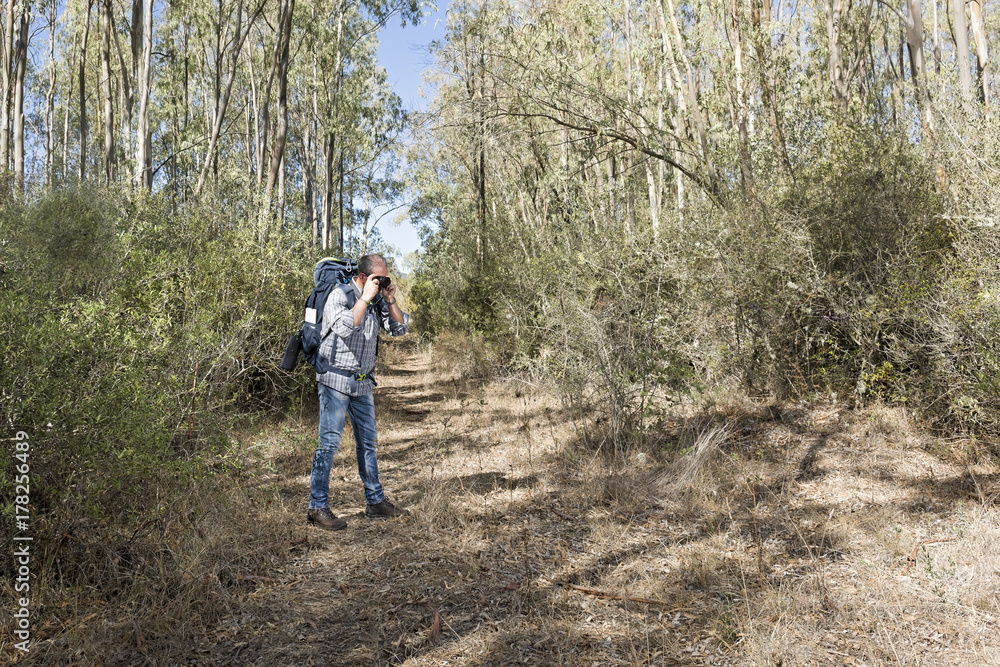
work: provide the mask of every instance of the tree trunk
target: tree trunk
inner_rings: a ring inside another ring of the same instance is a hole
[[[183,70],[183,108],[184,112],[182,129],[181,127],[182,136],[186,134],[190,124],[190,63],[189,40],[189,26],[185,24],[182,33],[183,37],[182,44],[184,65]],[[181,189],[183,201],[187,201],[190,189],[189,185],[190,179],[189,170],[185,164],[182,177],[183,181]]]
[[[247,58],[248,65],[249,79],[251,91],[251,99],[253,119],[253,163],[251,167],[251,175],[256,174],[258,188],[260,184],[261,162],[262,158],[261,156],[262,146],[260,136],[260,106],[258,102],[258,92],[253,67],[253,60],[252,55]]]
[[[653,2],[661,40],[661,50],[665,59],[664,81],[668,91],[676,101],[677,111],[673,116],[671,123],[675,137],[675,161],[680,165],[681,155],[681,143],[682,137],[689,138],[691,133],[688,128],[687,119],[686,97],[683,91],[684,83],[681,77],[673,51],[662,5],[658,2]],[[684,202],[684,196],[683,173],[678,169],[674,169],[675,179],[675,190],[678,214],[683,220]],[[602,177],[599,168],[596,172],[599,179]]]
[[[710,155],[704,119],[696,93],[694,72],[686,53],[686,48],[680,32],[673,0],[667,0],[670,18],[675,40],[674,47],[685,69],[686,79],[686,89],[688,100],[688,108],[693,119],[698,139],[702,159],[712,188],[718,183],[718,177],[712,161]],[[678,75],[677,81],[681,81]]]
[[[632,39],[631,4],[630,0],[624,0],[623,22],[626,57],[626,99],[629,115],[634,115],[633,111],[637,102],[634,93],[635,88],[633,66]],[[627,187],[627,213],[625,219],[625,229],[627,237],[631,237],[633,231],[636,227],[636,210],[634,192],[633,187]],[[628,150],[628,174],[634,174],[635,150]],[[629,122],[637,125],[641,134],[643,129],[641,119],[629,119]],[[570,205],[567,200],[563,205]]]
[[[130,97],[127,111],[129,118],[129,130],[127,135],[130,146],[129,155],[137,158],[144,149],[140,147],[142,139],[138,129],[139,120],[136,118],[136,131],[132,131],[132,122],[137,100],[140,105],[142,99],[136,100],[137,95],[141,96],[142,85],[140,79],[142,70],[145,0],[132,0],[130,31],[131,70],[129,79],[131,83]],[[186,23],[183,27],[185,63],[184,79],[185,101],[184,99],[185,119],[188,112],[187,85],[187,32],[189,27]],[[131,180],[134,188],[140,186],[134,172]],[[125,67],[122,60],[123,78]]]
[[[2,46],[0,46],[0,67],[2,67],[2,81],[0,81],[0,121],[0,174],[10,169],[10,125],[11,119],[10,108],[13,85],[12,75],[13,67],[14,17],[14,0],[7,0],[5,27],[2,34]]]
[[[132,0],[132,15],[130,25],[130,45],[132,57],[131,62],[132,66],[131,77],[133,81],[137,81],[139,76],[141,55],[142,55],[144,17],[144,0]]]
[[[233,48],[231,62],[224,91],[217,103],[212,131],[206,155],[195,191],[195,198],[199,197],[202,191],[210,162],[217,165],[216,147],[230,99],[233,86],[237,72],[239,59],[243,44],[251,28],[256,15],[248,22],[247,31],[242,33],[242,19],[243,1],[239,0],[237,7],[237,14],[235,28],[236,42]],[[218,74],[215,79],[218,83]]]
[[[754,183],[749,145],[747,121],[749,107],[747,97],[745,77],[743,23],[740,8],[741,0],[731,0],[730,11],[733,43],[736,102],[735,106],[736,116],[736,127],[739,137],[739,148],[740,164],[744,190],[748,195],[754,191]]]
[[[973,89],[970,60],[970,52],[965,4],[967,0],[953,0],[953,20],[956,50],[956,57],[958,66],[963,105],[967,113],[971,113],[972,87]]]
[[[301,160],[300,158],[304,203],[305,226],[312,231],[313,244],[314,246],[318,236],[316,224],[314,188],[312,153],[313,155],[313,131],[312,122],[305,123]]]
[[[138,76],[139,115],[137,120],[136,143],[135,183],[137,187],[150,191],[152,186],[152,179],[151,132],[149,118],[149,107],[151,90],[152,72],[153,13],[152,8],[153,0],[143,0],[143,44]]]
[[[323,250],[327,250],[330,246],[331,223],[332,219],[333,186],[334,140],[334,133],[328,133],[324,142],[324,171],[322,204],[321,246]]]
[[[341,244],[344,244],[344,250],[342,250],[342,254],[346,251],[350,251],[353,247],[353,242],[354,238],[353,231],[353,213],[354,211],[353,204],[355,200],[355,192],[357,177],[349,182],[350,190],[347,196],[347,201],[350,208],[350,215],[346,229],[346,243],[343,239]],[[342,203],[344,197],[343,184],[342,185],[341,195]],[[343,217],[343,204],[341,207],[341,214]],[[342,222],[342,240],[344,228]]]
[[[283,150],[281,162],[279,166],[277,185],[278,198],[277,199],[278,221],[281,228],[284,228],[286,217],[286,163],[287,151]]]
[[[14,156],[15,182],[19,191],[23,192],[25,184],[24,117],[25,78],[28,55],[29,26],[31,19],[31,3],[23,5],[21,16],[19,35],[15,58],[16,62],[14,100]]]
[[[279,24],[272,56],[272,60],[261,105],[261,132],[259,136],[259,147],[258,152],[259,156],[257,180],[257,187],[263,185],[265,152],[270,134],[270,96],[274,80],[280,66],[283,41],[283,28],[285,21],[285,12],[287,8],[287,0],[282,4],[282,11],[279,17]],[[270,177],[271,169],[267,171]]]
[[[344,182],[343,167],[343,148],[337,146],[338,133],[330,132],[328,136],[327,150],[326,177],[326,192],[324,204],[324,231],[323,244],[324,250],[332,246],[330,239],[332,219],[333,190],[332,183],[334,154],[338,154],[338,202],[339,230],[338,243],[340,255],[344,255],[343,232],[343,186]],[[343,26],[345,3],[341,2],[338,7],[337,32],[335,57],[336,75],[334,80],[333,103],[333,120],[335,124],[339,124],[339,108],[340,94],[344,71],[342,54]]]
[[[134,147],[132,143],[132,121],[134,86],[134,77],[130,72],[125,61],[117,30],[112,30],[119,62],[120,74],[122,121],[122,131],[121,136],[126,143],[122,150],[127,155],[134,155]]]
[[[253,102],[250,95],[248,95],[245,111],[246,123],[246,151],[248,184],[252,181],[254,172],[254,149],[255,141],[253,137]]]
[[[87,159],[87,133],[88,127],[86,109],[86,54],[89,35],[90,19],[92,0],[87,0],[87,7],[83,32],[83,36],[80,46],[80,60],[78,73],[79,93],[79,140],[80,144],[79,159],[79,178],[81,182],[86,181]]]
[[[49,35],[50,39],[49,46],[49,86],[46,96],[46,117],[45,121],[46,135],[45,139],[46,151],[44,181],[46,186],[51,186],[54,181],[54,143],[55,139],[54,122],[54,99],[56,84],[55,40],[56,14],[56,2],[51,2],[49,8]]]
[[[169,162],[170,185],[171,201],[171,212],[176,215],[177,205],[181,198],[182,194],[180,188],[181,181],[179,172],[178,155],[180,143],[180,128],[178,108],[178,98],[175,91],[172,95],[172,99],[174,103],[171,111],[170,134],[170,138],[171,144]]]
[[[307,212],[311,220],[313,248],[318,244],[319,236],[319,213],[317,209],[317,198],[316,193],[317,183],[320,166],[319,135],[318,88],[318,59],[316,54],[315,45],[313,45],[312,90],[312,114],[307,127],[310,131],[306,145],[307,155],[306,160],[309,168],[310,182],[311,186],[308,195]],[[315,4],[312,9],[312,18],[315,22]]]
[[[986,0],[970,0],[970,10],[973,36],[975,41],[978,63],[977,74],[979,79],[980,99],[984,106],[989,106],[989,79],[987,71],[988,57],[988,50],[983,15],[983,6]]]
[[[102,88],[104,103],[104,149],[105,183],[110,184],[115,181],[115,143],[113,91],[111,73],[111,43],[112,21],[112,0],[103,0],[101,56]]]
[[[841,0],[825,0],[824,7],[826,16],[828,39],[828,50],[829,56],[828,69],[834,101],[842,109],[846,109],[848,99],[841,45],[839,41],[841,18]]]
[[[343,148],[341,147],[339,153],[338,179],[339,181],[338,193],[339,203],[339,252],[342,257],[345,253],[344,232],[344,159]]]
[[[78,33],[74,31],[74,37],[70,70],[71,74],[67,78],[69,83],[64,110],[63,143],[62,148],[62,169],[61,174],[63,179],[68,179],[68,161],[70,114],[72,103],[75,80],[71,73],[76,69],[77,46],[79,37]]]
[[[282,15],[283,21],[279,39],[280,45],[280,62],[278,72],[278,125],[272,150],[268,180],[265,190],[265,203],[269,205],[273,189],[278,179],[283,161],[288,128],[287,97],[289,58],[289,52],[292,18],[295,0],[285,0],[285,5]]]
[[[920,0],[908,0],[909,14],[909,19],[906,25],[906,35],[915,94],[918,110],[922,112],[924,128],[929,132],[933,132],[933,121],[932,112],[929,102],[925,61],[923,47],[924,38],[922,22],[922,9]]]
[[[940,28],[938,10],[938,0],[933,0],[933,53],[935,61],[935,69],[937,74],[940,74],[941,66],[942,54],[940,36]]]
[[[223,2],[219,2],[217,6],[217,14],[215,24],[214,67],[212,67],[213,103],[210,107],[206,105],[206,111],[209,115],[206,124],[206,128],[213,128],[221,105],[221,96],[224,46],[223,39],[225,32],[223,28]],[[214,184],[218,187],[218,159],[217,154],[213,152],[208,155],[205,162],[211,164]],[[237,4],[241,13],[242,12],[242,1]],[[238,17],[238,23],[242,17],[240,13]],[[236,32],[237,38],[240,36],[240,32]]]

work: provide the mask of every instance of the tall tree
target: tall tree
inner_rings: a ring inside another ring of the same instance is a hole
[[[915,97],[918,107],[923,110],[925,128],[932,132],[934,126],[932,112],[930,103],[924,54],[924,38],[921,0],[908,0],[908,13],[905,24],[905,30]]]
[[[733,49],[733,62],[735,78],[735,122],[739,140],[739,154],[740,166],[744,189],[748,192],[754,191],[754,183],[749,144],[748,124],[749,104],[745,70],[744,21],[741,0],[730,0],[731,38]]]
[[[977,75],[979,79],[980,98],[984,105],[988,106],[990,97],[990,84],[987,66],[989,61],[987,40],[983,15],[983,7],[986,0],[969,0],[969,4],[972,26],[972,30],[976,47],[977,63]]]
[[[83,35],[80,43],[78,76],[79,96],[79,168],[78,173],[80,181],[86,181],[87,163],[87,139],[88,131],[86,97],[86,58],[90,24],[90,18],[93,0],[86,0],[86,9],[83,27]]]
[[[153,0],[143,0],[143,9],[142,52],[138,72],[138,84],[139,112],[136,135],[135,187],[152,190],[152,177],[151,134],[149,114],[152,80],[153,16]]]
[[[265,190],[265,202],[270,202],[273,189],[278,180],[280,170],[283,164],[285,144],[287,140],[288,124],[287,104],[288,98],[288,89],[289,49],[291,38],[292,17],[296,0],[284,0],[278,43],[281,47],[277,50],[278,110],[278,124],[271,153],[271,158],[268,178]]]
[[[0,172],[10,169],[10,129],[11,117],[10,108],[13,85],[13,42],[15,38],[14,17],[14,0],[7,0],[5,15],[5,27],[2,33],[2,44],[0,44],[0,78],[0,121]]]
[[[335,162],[339,163],[338,177],[339,189],[342,193],[343,178],[342,159],[338,162],[338,148],[336,140],[337,134],[329,128],[324,134],[324,173],[322,193],[321,234],[323,250],[330,248],[330,241],[334,192],[333,185],[333,171]],[[335,120],[339,115],[340,96],[344,73],[343,42],[345,2],[338,2],[336,12],[336,27],[334,55],[334,76],[332,88],[332,98],[328,96],[328,106],[332,107],[332,114]],[[340,241],[340,253],[343,254],[343,226],[341,221],[339,237]],[[342,213],[342,201],[339,208]]]
[[[101,84],[104,106],[104,167],[105,181],[108,185],[116,180],[115,165],[115,143],[114,98],[111,65],[111,35],[113,27],[112,0],[103,0],[102,7],[101,74]]]
[[[219,137],[238,71],[239,61],[243,45],[249,35],[255,21],[263,7],[263,1],[256,7],[247,23],[246,30],[242,29],[243,9],[243,0],[237,0],[236,16],[232,49],[229,68],[223,93],[215,111],[208,147],[195,191],[195,197],[200,196],[204,185],[209,165],[213,162]]]
[[[15,72],[13,118],[14,163],[15,183],[19,189],[23,189],[25,185],[25,139],[24,135],[25,119],[24,103],[26,94],[25,79],[27,67],[32,7],[30,3],[23,3],[21,11],[17,44],[15,51]]]
[[[966,0],[952,0],[954,34],[956,50],[956,56],[961,88],[962,103],[967,113],[971,112],[972,91],[973,87],[970,62],[970,50],[966,12]]]
[[[70,74],[67,78],[67,91],[64,106],[63,131],[62,154],[61,174],[64,179],[69,177],[70,121],[75,80],[73,73],[76,67],[76,59],[78,55],[77,46],[79,38],[79,30],[74,30],[71,52],[71,62],[69,70]]]
[[[47,67],[49,78],[49,86],[46,94],[45,117],[45,153],[44,182],[46,186],[52,186],[54,179],[55,127],[53,127],[55,120],[55,108],[56,74],[57,67],[55,46],[56,28],[56,2],[49,1],[49,57]]]

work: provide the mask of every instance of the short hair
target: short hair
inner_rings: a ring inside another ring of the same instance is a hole
[[[385,259],[381,254],[371,253],[361,257],[358,263],[358,272],[367,275],[372,275],[375,265],[379,263],[387,267],[387,263]]]

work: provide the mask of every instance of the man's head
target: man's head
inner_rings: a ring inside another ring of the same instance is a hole
[[[386,261],[380,254],[371,253],[360,258],[358,265],[358,275],[357,279],[360,286],[364,287],[369,276],[388,276],[388,269]]]
[[[379,254],[372,253],[362,256],[358,264],[359,275],[364,274],[365,276],[378,275],[388,275],[388,270],[386,260]]]

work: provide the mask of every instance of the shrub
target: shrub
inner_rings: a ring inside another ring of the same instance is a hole
[[[31,443],[31,526],[37,547],[34,572],[41,584],[38,603],[54,602],[64,595],[153,596],[156,605],[173,604],[169,592],[182,589],[181,570],[206,547],[200,540],[173,540],[165,527],[178,521],[191,523],[195,505],[226,505],[223,494],[244,493],[232,479],[247,462],[228,437],[232,429],[286,408],[291,388],[311,375],[303,364],[294,377],[276,368],[288,336],[299,321],[301,304],[312,285],[312,258],[318,254],[296,233],[273,234],[265,244],[251,225],[225,217],[224,208],[208,204],[171,215],[165,201],[116,191],[75,188],[49,192],[36,202],[6,207],[0,214],[0,408],[8,432],[26,431]],[[13,482],[5,466],[0,472],[3,530],[13,532]],[[241,541],[223,528],[217,548],[238,560]],[[220,494],[219,498],[193,498],[192,492]]]

